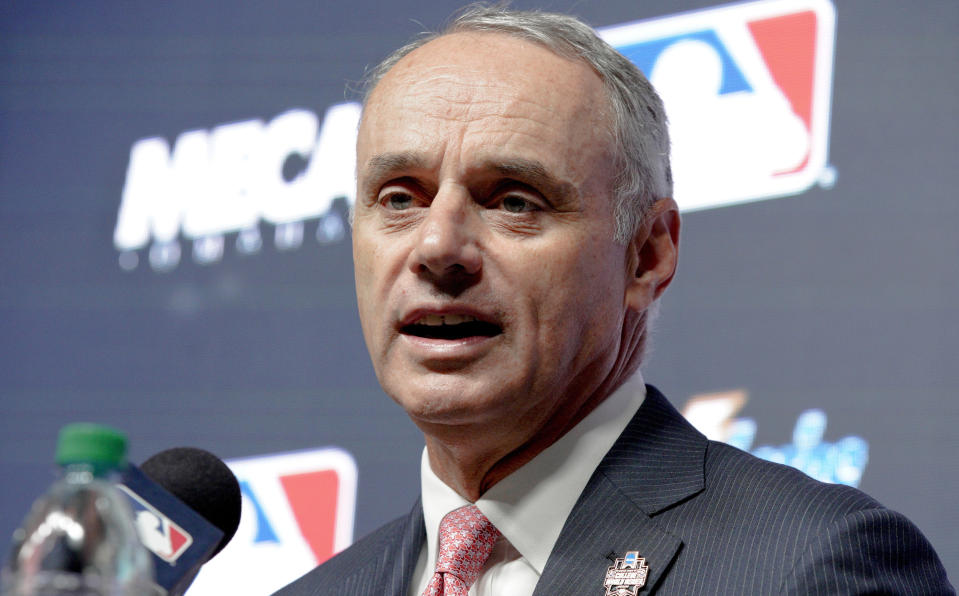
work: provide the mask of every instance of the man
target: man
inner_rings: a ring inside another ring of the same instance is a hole
[[[331,594],[555,594],[848,593],[853,592],[948,593],[951,589],[934,551],[912,524],[854,489],[820,484],[791,469],[767,463],[724,445],[709,442],[682,419],[655,388],[644,386],[638,372],[655,303],[672,280],[677,261],[679,217],[672,195],[663,105],[640,72],[581,23],[569,17],[479,7],[468,10],[443,33],[402,48],[374,72],[357,141],[358,186],[353,226],[357,295],[364,334],[379,381],[425,434],[421,500],[409,515],[390,523],[282,591],[283,596]],[[449,555],[461,541],[467,550]]]

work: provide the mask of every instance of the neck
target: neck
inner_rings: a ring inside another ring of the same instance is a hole
[[[435,474],[446,484],[470,502],[474,502],[493,486],[527,463],[566,434],[603,402],[639,368],[646,336],[645,315],[628,310],[617,355],[612,362],[600,366],[605,372],[599,375],[585,375],[568,383],[563,394],[557,394],[552,402],[558,406],[544,419],[532,418],[539,412],[529,413],[530,419],[495,420],[491,422],[453,426],[440,424],[418,423],[425,436],[430,466]]]
[[[461,427],[424,430],[430,466],[438,478],[470,502],[474,502],[493,486],[520,468],[562,437],[600,405],[626,379],[619,379],[617,383],[604,383],[593,392],[574,410],[562,409],[554,413],[538,431],[529,436],[518,433],[504,433],[505,423],[495,425],[491,428],[467,428]],[[528,429],[530,426],[512,420],[508,427],[515,429]]]

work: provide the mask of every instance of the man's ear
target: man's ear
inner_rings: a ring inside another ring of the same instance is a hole
[[[636,231],[628,247],[626,305],[637,312],[643,312],[662,294],[670,283],[675,273],[678,261],[680,219],[677,205],[672,198],[663,198],[656,201],[646,213],[642,223]]]

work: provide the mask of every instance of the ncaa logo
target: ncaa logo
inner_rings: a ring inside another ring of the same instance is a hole
[[[602,37],[642,69],[663,98],[670,123],[672,143],[671,156],[675,185],[674,196],[683,211],[799,194],[817,182],[830,187],[836,175],[827,164],[835,17],[835,9],[829,0],[761,0],[611,27],[599,31]]]
[[[357,466],[351,455],[338,447],[311,450],[225,461],[238,478],[243,499],[241,519],[237,533],[227,547],[204,567],[187,593],[191,596],[231,594],[267,594],[272,593],[352,544],[357,481]]]
[[[121,483],[117,487],[130,497],[136,528],[141,542],[151,551],[164,561],[174,565],[181,555],[189,549],[193,542],[192,536],[185,530],[168,517],[148,503],[131,489]]]

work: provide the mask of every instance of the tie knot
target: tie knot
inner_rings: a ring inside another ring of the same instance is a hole
[[[436,572],[453,574],[469,586],[475,581],[489,556],[500,533],[475,505],[468,505],[448,513],[441,521],[439,532],[439,549],[436,566]]]

